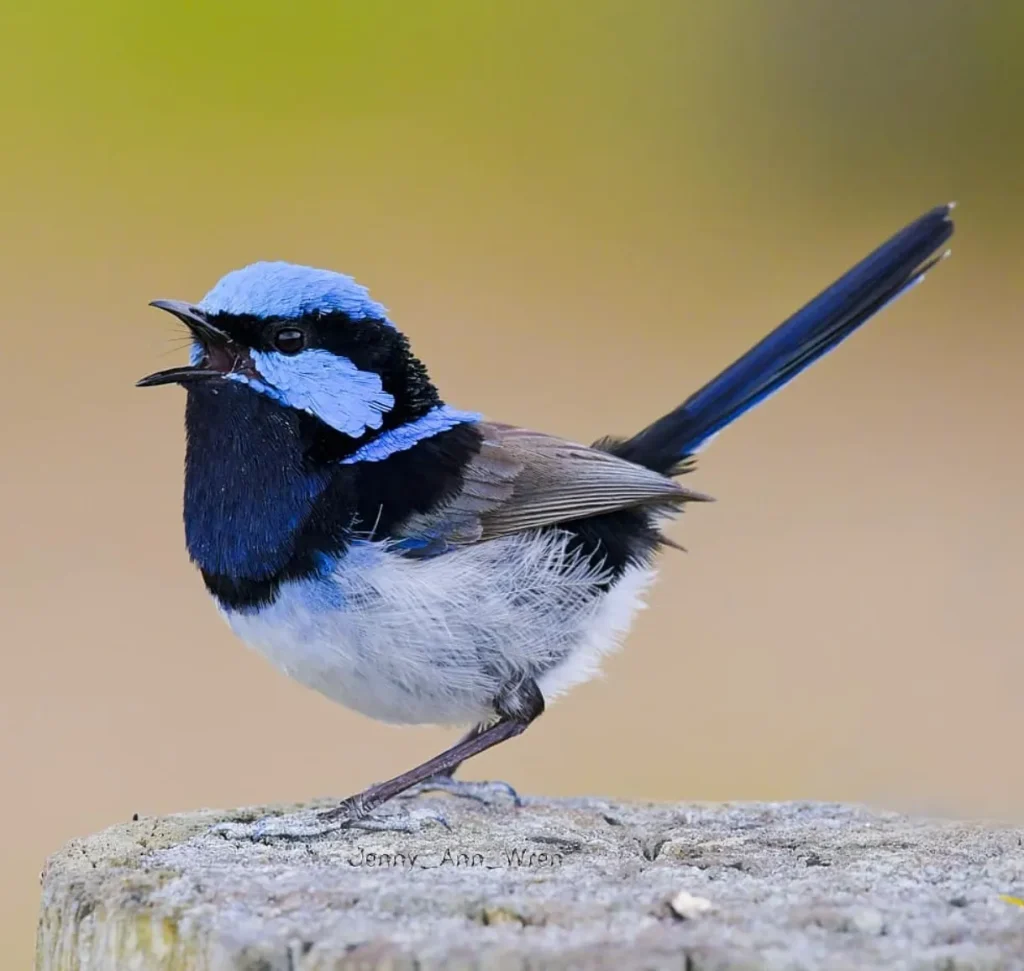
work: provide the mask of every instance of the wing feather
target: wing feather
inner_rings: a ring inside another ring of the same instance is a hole
[[[706,501],[711,497],[684,488],[670,478],[620,458],[608,452],[528,430],[492,423],[479,423],[484,440],[479,453],[464,470],[461,492],[437,510],[410,518],[402,530],[411,547],[431,552],[526,530],[638,506],[676,506],[692,501]]]

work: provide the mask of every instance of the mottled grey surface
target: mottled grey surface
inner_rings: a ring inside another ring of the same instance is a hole
[[[45,871],[37,969],[52,971],[227,969],[298,971],[329,969],[539,968],[678,969],[685,971],[740,969],[1024,969],[1024,906],[1013,898],[1024,898],[1024,830],[926,820],[830,804],[628,805],[594,799],[486,806],[445,796],[421,796],[408,806],[413,833],[348,832],[298,839],[211,828],[226,820],[250,821],[267,810],[198,813],[139,820],[69,844],[50,860]],[[276,822],[279,831],[311,820],[308,813]],[[448,826],[432,819],[440,810]]]

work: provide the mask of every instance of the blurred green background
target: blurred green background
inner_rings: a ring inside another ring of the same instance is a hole
[[[152,297],[198,299],[223,272],[256,259],[286,259],[350,271],[390,308],[452,403],[577,439],[634,430],[670,407],[903,223],[939,201],[959,200],[953,259],[848,345],[716,442],[691,482],[721,501],[692,511],[671,533],[690,553],[666,553],[661,579],[626,649],[606,663],[607,676],[560,701],[526,736],[473,763],[469,776],[507,778],[527,792],[683,799],[844,799],[925,812],[1024,817],[1020,703],[1024,671],[1022,591],[1024,140],[1024,7],[1015,2],[836,2],[274,3],[7,3],[0,12],[0,236],[4,331],[0,503],[2,601],[0,923],[10,968],[30,963],[39,867],[69,837],[141,814],[348,793],[434,753],[452,734],[374,725],[291,683],[231,638],[186,560],[181,533],[182,394],[135,391],[135,378],[184,358],[172,321],[145,306]]]

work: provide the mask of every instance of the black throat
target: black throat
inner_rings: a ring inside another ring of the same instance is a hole
[[[340,463],[343,458],[394,423],[360,439],[351,439],[303,412],[287,408],[241,384],[226,380],[190,386],[187,400],[184,514],[187,548],[207,587],[225,609],[256,609],[273,601],[282,582],[321,573],[353,540],[362,536],[384,539],[395,525],[417,512],[424,512],[459,490],[464,466],[480,448],[480,434],[474,425],[460,425],[377,462]],[[419,408],[406,409],[414,421]]]

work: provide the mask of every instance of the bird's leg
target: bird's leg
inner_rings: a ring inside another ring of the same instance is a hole
[[[360,820],[385,802],[443,772],[452,765],[463,761],[519,734],[527,727],[528,722],[524,722],[502,719],[478,735],[458,743],[439,755],[416,767],[389,780],[376,784],[361,792],[346,799],[338,806],[321,814],[321,818],[327,821],[345,819]]]
[[[424,786],[435,780],[452,779],[462,763],[458,762],[444,770],[438,773],[424,784]],[[459,741],[461,743],[474,738],[483,732],[488,727],[488,723],[484,722],[476,725],[469,730]]]
[[[425,792],[444,792],[454,797],[469,799],[488,806],[510,802],[516,806],[521,805],[521,801],[515,789],[506,782],[494,780],[470,781],[453,778],[462,762],[453,765],[401,793],[401,799],[414,798]],[[489,723],[485,722],[476,725],[460,739],[460,743],[474,739],[488,728]]]
[[[250,823],[234,822],[217,825],[213,830],[228,839],[260,841],[281,840],[308,841],[350,827],[372,831],[417,832],[428,822],[448,826],[444,814],[431,807],[418,807],[372,815],[373,810],[394,797],[422,783],[424,789],[440,789],[488,803],[495,802],[493,789],[505,785],[500,783],[460,783],[442,774],[452,772],[463,761],[521,733],[544,709],[543,697],[533,680],[529,680],[501,694],[494,706],[498,720],[489,726],[481,725],[440,755],[389,781],[377,784],[343,802],[334,809],[317,812],[308,811],[260,819]],[[518,805],[518,798],[508,786],[503,793],[507,799],[510,793]],[[492,789],[485,798],[482,790]]]
[[[321,814],[321,818],[328,821],[360,821],[382,804],[411,788],[446,773],[451,773],[464,761],[522,733],[544,710],[543,696],[533,679],[523,682],[496,699],[495,710],[499,718],[494,724],[471,733],[437,756],[394,778],[375,785],[345,800],[337,807]]]

